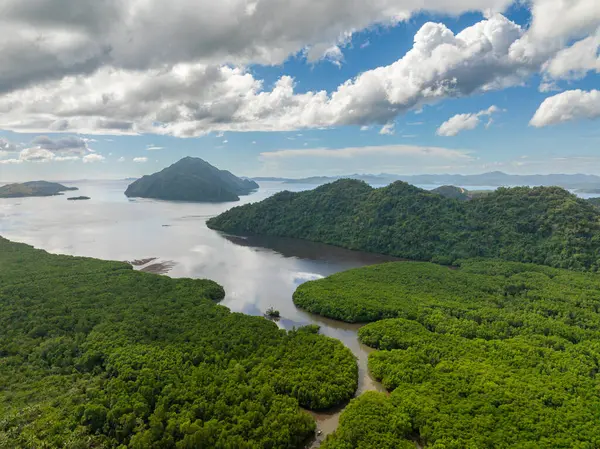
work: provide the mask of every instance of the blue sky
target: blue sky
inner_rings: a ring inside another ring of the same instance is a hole
[[[49,48],[38,48],[30,69],[20,77],[0,74],[0,158],[0,181],[43,179],[122,178],[155,172],[185,156],[198,156],[219,167],[244,176],[282,176],[291,177],[359,173],[479,173],[496,169],[511,173],[600,173],[600,56],[600,8],[595,0],[573,0],[568,11],[558,9],[558,0],[539,0],[516,4],[506,0],[483,0],[480,12],[464,0],[449,15],[443,6],[424,13],[406,1],[385,2],[382,10],[349,11],[341,24],[323,19],[323,29],[293,28],[297,22],[316,20],[317,11],[298,8],[296,20],[263,43],[261,30],[272,30],[271,20],[286,20],[285,12],[254,18],[271,0],[246,4],[245,20],[254,20],[253,32],[232,43],[215,30],[214,47],[198,49],[207,37],[190,35],[178,46],[177,33],[169,35],[169,26],[199,25],[182,20],[164,26],[168,39],[155,45],[156,55],[150,57],[143,43],[120,56],[116,30],[106,31],[106,41],[112,50],[107,60],[86,59],[96,48],[80,37],[82,24],[65,21],[59,16],[43,30]],[[54,44],[53,37],[66,35],[77,26],[72,42]],[[33,13],[25,19],[32,26],[41,26]],[[586,14],[572,16],[578,5]],[[177,0],[185,13],[186,1]],[[58,59],[59,67],[47,67]],[[216,11],[214,20],[224,20]]]

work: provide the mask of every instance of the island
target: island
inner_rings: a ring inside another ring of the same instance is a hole
[[[389,255],[401,258],[439,263],[451,265],[462,259],[476,257],[497,258],[519,262],[530,262],[562,268],[596,271],[600,268],[600,210],[592,204],[559,187],[527,187],[501,188],[465,201],[460,201],[399,181],[382,188],[374,188],[359,180],[343,179],[309,191],[295,192],[283,191],[262,201],[233,208],[207,221],[209,228],[236,235],[261,235],[298,238],[358,250]]]
[[[92,198],[85,196],[78,196],[76,197],[70,197],[66,199],[70,201],[76,201],[89,200]]]
[[[0,198],[12,198],[35,197],[45,197],[59,195],[67,191],[75,191],[79,189],[76,187],[68,187],[58,183],[43,181],[31,181],[29,182],[8,184],[0,187]]]
[[[205,202],[218,202],[239,201],[239,195],[247,195],[259,188],[258,184],[252,180],[240,178],[225,170],[220,170],[200,158],[186,157],[159,172],[144,176],[130,184],[125,192],[125,196],[133,198],[137,197],[176,201]]]

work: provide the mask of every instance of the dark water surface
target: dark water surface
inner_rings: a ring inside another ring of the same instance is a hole
[[[172,202],[126,198],[123,193],[128,181],[84,181],[64,184],[80,187],[78,194],[92,197],[89,201],[72,202],[61,196],[42,198],[0,199],[0,235],[11,240],[26,243],[49,252],[124,261],[136,261],[136,268],[158,270],[163,266],[171,277],[210,278],[224,286],[227,295],[222,303],[233,311],[254,315],[262,315],[268,307],[273,307],[281,312],[280,327],[287,328],[314,323],[320,325],[322,334],[341,340],[357,356],[360,373],[359,392],[381,388],[367,373],[368,348],[357,341],[358,326],[324,318],[298,310],[292,302],[292,294],[300,283],[352,268],[392,260],[388,257],[346,250],[330,246],[291,239],[225,236],[206,227],[207,219],[237,205],[258,201],[284,189],[298,191],[315,187],[301,184],[286,185],[266,181],[257,192],[243,198],[240,202],[215,204]],[[314,414],[323,436],[335,429],[339,416],[338,412]]]

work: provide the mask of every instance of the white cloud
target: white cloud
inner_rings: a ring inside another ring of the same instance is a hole
[[[484,116],[490,116],[494,113],[498,112],[499,110],[496,106],[492,105],[488,109],[480,111],[476,113],[471,113],[457,114],[446,121],[437,129],[436,134],[442,136],[455,136],[462,131],[475,129],[481,122],[480,118]],[[486,129],[492,124],[492,118],[490,117],[486,125]]]
[[[407,145],[387,145],[383,146],[348,147],[339,149],[322,148],[300,149],[285,149],[269,152],[264,152],[260,153],[261,158],[266,159],[314,158],[352,158],[356,156],[369,156],[382,155],[399,157],[406,156],[415,156],[431,158],[454,159],[471,159],[470,152],[463,150],[457,150],[438,147],[434,147]]]
[[[35,137],[31,143],[31,144],[38,148],[48,150],[59,156],[82,156],[91,151],[88,146],[88,139],[84,139],[74,136],[64,136],[54,139],[44,135]]]
[[[595,34],[577,42],[571,46],[558,52],[553,58],[545,64],[543,68],[546,81],[541,85],[545,87],[550,83],[549,79],[557,80],[562,79],[566,79],[570,80],[583,78],[587,72],[592,71],[600,72],[600,57],[599,53],[600,47],[600,27]]]
[[[105,157],[101,155],[97,154],[88,154],[81,159],[85,163],[89,163],[100,162],[105,160]]]
[[[513,0],[361,0],[348,3],[344,0],[262,1],[232,0],[173,0],[167,3],[157,0],[104,1],[62,0],[62,8],[56,8],[54,0],[4,0],[0,20],[4,39],[0,54],[4,69],[0,73],[0,128],[24,132],[80,132],[86,134],[168,134],[183,137],[198,136],[213,131],[264,131],[389,123],[398,115],[444,99],[474,94],[520,84],[545,64],[549,76],[576,73],[591,69],[590,52],[583,44],[558,54],[572,39],[584,39],[600,27],[600,2],[596,0],[531,0],[532,18],[528,32],[496,12],[505,10]],[[293,78],[283,75],[270,90],[243,67],[247,64],[280,64],[291,55],[303,54],[310,60],[326,59],[341,64],[342,48],[354,33],[376,24],[394,24],[424,10],[457,15],[466,11],[483,11],[488,18],[455,34],[441,23],[426,23],[415,35],[413,48],[393,64],[364,72],[331,91],[296,92]],[[583,51],[585,58],[572,56]]]
[[[597,29],[600,24],[600,3],[596,0],[532,0],[532,14],[533,18],[531,26],[531,32],[532,38],[540,40],[545,40],[547,45],[557,41],[563,43],[575,38],[581,37],[593,32]]]
[[[336,66],[340,67],[344,59],[343,53],[341,49],[338,45],[333,45],[323,49],[320,45],[309,49],[306,53],[307,60],[310,62],[315,62],[319,60],[322,60],[330,62]]]
[[[147,70],[182,63],[231,64],[280,64],[290,56],[307,48],[335,45],[352,33],[376,24],[393,24],[425,9],[453,15],[468,11],[503,11],[513,0],[402,0],[362,0],[350,2],[343,0],[307,0],[282,2],[278,0],[249,1],[245,0],[172,0],[168,2],[161,0],[62,0],[59,8],[55,0],[3,0],[0,27],[3,31],[3,43],[0,54],[4,69],[0,74],[0,92],[76,74],[90,74],[101,67],[110,66],[120,69]]]
[[[393,135],[395,132],[395,124],[393,123],[387,123],[380,129],[379,134],[382,135]]]
[[[148,145],[146,148],[147,151],[155,151],[164,149],[166,147],[152,145]]]
[[[427,23],[416,34],[413,49],[393,64],[368,71],[344,83],[329,95],[326,91],[295,93],[293,78],[282,76],[271,91],[263,91],[263,83],[241,68],[207,66],[202,64],[178,64],[169,69],[164,68],[143,72],[104,68],[89,76],[75,76],[34,88],[19,91],[0,97],[0,110],[7,112],[0,117],[0,127],[21,131],[30,131],[58,127],[64,131],[77,131],[88,134],[97,133],[131,134],[144,133],[170,134],[181,137],[196,136],[212,131],[266,131],[329,127],[339,125],[386,124],[399,114],[448,97],[462,96],[518,84],[536,67],[511,57],[510,48],[523,34],[522,28],[500,15],[495,15],[455,34],[442,24]]]
[[[18,158],[3,159],[0,163],[4,164],[8,164],[28,162],[58,162],[82,160],[85,162],[96,160],[100,156],[94,153],[87,145],[89,139],[84,139],[74,136],[65,136],[55,139],[42,135],[34,138],[26,148],[19,149],[23,147],[13,143],[5,139],[0,139],[0,157],[5,157],[10,154],[17,154]]]
[[[123,162],[125,161],[125,157],[119,157],[118,162]]]
[[[12,142],[4,138],[0,138],[0,152],[1,152],[6,155],[6,154],[18,152],[18,146]]]
[[[148,159],[147,157],[135,157],[134,159],[133,157],[133,162],[136,163],[145,163],[149,160]]]
[[[36,136],[25,149],[22,144],[15,144],[5,139],[0,139],[0,157],[5,158],[14,153],[17,157],[0,160],[0,164],[16,164],[26,162],[59,162],[83,160],[84,162],[96,160],[100,156],[94,153],[87,145],[88,139],[82,139],[78,137],[70,136],[53,139],[46,136]]]
[[[33,148],[28,148],[21,151],[19,157],[22,161],[47,162],[52,160],[57,156],[51,151],[38,147],[31,147]]]
[[[600,90],[585,91],[577,89],[563,92],[545,99],[538,108],[529,124],[535,127],[541,127],[579,119],[592,119],[600,117]]]

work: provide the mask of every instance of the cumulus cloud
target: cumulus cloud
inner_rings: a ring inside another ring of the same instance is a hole
[[[9,154],[13,153],[19,156],[17,158],[5,159],[1,162],[4,164],[28,162],[73,161],[80,160],[89,161],[98,160],[93,156],[96,156],[86,143],[90,140],[80,138],[75,136],[66,136],[55,139],[42,135],[34,138],[25,149],[5,139],[0,140],[0,156],[4,157]]]
[[[571,46],[560,51],[549,61],[543,67],[546,82],[542,86],[548,85],[551,80],[555,80],[564,79],[571,80],[583,78],[589,71],[593,71],[600,72],[600,27],[597,32],[593,35],[578,41]]]
[[[3,31],[3,44],[0,48],[0,58],[3,62],[3,70],[0,74],[0,92],[74,74],[90,74],[104,65],[122,69],[145,70],[183,63],[281,64],[288,56],[308,48],[326,45],[332,47],[347,35],[375,24],[392,24],[409,18],[413,13],[425,10],[454,14],[470,11],[503,11],[513,0],[458,0],[451,2],[444,0],[360,0],[349,3],[343,0],[309,0],[282,2],[278,0],[173,0],[166,2],[159,0],[62,0],[58,8],[55,0],[3,0],[0,27]]]
[[[380,129],[379,134],[384,135],[393,135],[395,132],[395,124],[393,123],[387,123]]]
[[[148,159],[147,157],[135,157],[134,159],[133,157],[133,162],[136,163],[145,163],[149,160]]]
[[[57,139],[53,139],[47,136],[38,136],[30,143],[37,148],[50,151],[56,154],[74,156],[82,156],[86,154],[90,151],[87,144],[88,140],[73,136],[60,137]]]
[[[530,126],[541,127],[579,119],[592,119],[600,117],[600,90],[585,91],[577,89],[563,92],[545,99],[539,107],[530,122]]]
[[[82,158],[83,163],[89,163],[100,162],[105,160],[105,157],[101,155],[96,153],[92,153],[87,155]]]
[[[520,84],[555,56],[557,61],[547,64],[548,74],[563,72],[561,60],[578,59],[560,52],[573,39],[584,39],[600,27],[600,3],[596,0],[531,0],[532,20],[528,32],[498,13],[512,4],[512,0],[387,0],[331,1],[227,0],[173,0],[167,3],[157,0],[62,0],[63,8],[56,8],[53,0],[4,0],[0,23],[5,39],[0,49],[4,69],[0,73],[0,128],[26,132],[78,132],[88,134],[168,134],[183,137],[197,136],[213,131],[265,131],[328,127],[342,125],[384,125],[400,114],[448,98],[464,96]],[[270,90],[243,67],[247,64],[278,64],[298,52],[310,60],[326,59],[339,64],[343,60],[342,47],[355,32],[376,24],[392,24],[410,18],[417,10],[456,14],[468,11],[483,11],[488,18],[455,34],[441,23],[426,23],[415,35],[413,48],[393,64],[367,71],[329,91],[296,92],[293,78],[283,75]],[[568,72],[589,70],[589,58]],[[582,51],[583,44],[571,52]]]
[[[17,145],[4,138],[0,138],[0,153],[5,154],[14,153],[18,151],[18,149]]]
[[[37,146],[37,147],[26,148],[19,153],[19,160],[23,162],[32,162],[69,161],[79,160],[79,156],[64,156],[58,155],[54,152]]]
[[[283,75],[269,92],[263,89],[263,82],[242,68],[209,66],[202,64],[179,64],[169,69],[164,68],[143,72],[105,68],[89,76],[68,77],[34,89],[24,89],[0,98],[0,110],[7,112],[0,117],[0,127],[24,131],[46,129],[58,123],[63,131],[124,134],[145,133],[169,134],[182,137],[197,136],[211,131],[288,130],[348,125],[387,124],[399,114],[445,98],[461,96],[501,88],[519,83],[536,68],[529,63],[512,59],[510,49],[523,35],[522,28],[501,15],[495,15],[455,34],[443,24],[427,23],[417,32],[413,48],[403,57],[391,65],[370,70],[342,84],[330,94],[324,91],[295,92],[294,79]]]
[[[494,113],[498,112],[499,110],[496,106],[492,105],[488,109],[482,110],[476,113],[471,113],[457,114],[446,121],[437,129],[436,134],[442,136],[455,136],[462,131],[475,129],[481,122],[481,117],[490,116]],[[486,126],[487,129],[491,123],[491,116]]]
[[[530,32],[533,39],[540,40],[545,40],[547,45],[553,45],[557,42],[563,44],[571,39],[581,37],[594,32],[600,25],[600,3],[596,0],[533,0],[531,11],[533,19]]]

